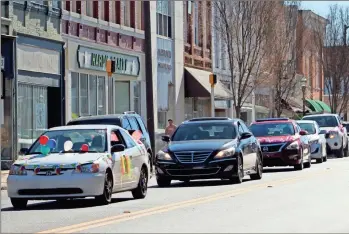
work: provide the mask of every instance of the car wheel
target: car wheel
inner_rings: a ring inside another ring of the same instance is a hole
[[[171,179],[170,179],[163,177],[158,176],[156,179],[157,181],[158,186],[161,187],[169,187],[171,184]]]
[[[16,209],[25,209],[27,206],[28,201],[27,199],[17,198],[11,198],[11,202],[13,207]]]
[[[308,158],[308,163],[307,161],[304,165],[305,168],[310,168],[312,163],[311,162],[311,155],[309,155]]]
[[[138,187],[132,191],[132,196],[133,194],[134,199],[141,199],[145,198],[147,194],[148,182],[147,170],[146,167],[142,167],[139,180]]]
[[[343,158],[344,156],[344,154],[343,145],[336,153],[337,158]]]
[[[316,163],[320,164],[323,163],[324,159],[322,156],[321,158],[317,159],[316,158]]]
[[[237,172],[236,175],[234,175],[231,179],[230,177],[230,182],[235,184],[239,184],[242,183],[244,175],[243,163],[241,157],[242,156],[238,156],[237,158],[237,162],[236,164],[237,168]]]
[[[259,152],[257,155],[256,165],[256,169],[257,173],[253,174],[250,175],[251,180],[258,180],[262,179],[263,171],[263,164],[261,159],[261,155]]]
[[[111,173],[109,173],[107,172],[105,176],[104,188],[103,193],[102,195],[96,197],[96,199],[99,204],[106,205],[110,203],[111,203],[112,197],[113,184],[112,177]]]
[[[301,153],[301,160],[300,164],[294,166],[294,169],[297,170],[303,170],[304,166],[303,162],[304,164],[303,159],[303,150]]]

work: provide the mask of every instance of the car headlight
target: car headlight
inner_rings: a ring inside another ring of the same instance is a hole
[[[219,152],[215,155],[214,159],[220,159],[224,158],[231,157],[235,154],[235,148],[230,148],[223,150]]]
[[[27,175],[27,169],[26,171],[25,166],[17,165],[12,165],[10,170],[9,175]]]
[[[74,172],[77,173],[95,173],[99,172],[99,163],[91,163],[89,164],[77,165]]]
[[[157,155],[157,159],[160,160],[172,161],[172,157],[166,152],[160,150]]]
[[[285,149],[297,149],[298,150],[299,149],[299,145],[298,141],[296,141],[292,143]]]

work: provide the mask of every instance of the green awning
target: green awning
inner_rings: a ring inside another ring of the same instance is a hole
[[[319,100],[312,100],[318,103],[325,112],[331,113],[331,108],[325,103]]]
[[[317,112],[322,112],[324,111],[322,107],[315,101],[310,99],[306,99],[306,100],[308,104],[308,106],[312,111]]]

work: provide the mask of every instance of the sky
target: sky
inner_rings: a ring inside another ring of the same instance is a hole
[[[302,1],[301,6],[303,9],[307,10],[311,10],[316,13],[324,17],[327,17],[329,9],[329,6],[333,4],[337,4],[342,6],[349,7],[349,1]]]

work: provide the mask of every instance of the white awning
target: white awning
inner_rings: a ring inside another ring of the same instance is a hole
[[[207,71],[191,68],[185,67],[185,70],[189,73],[189,77],[185,77],[186,81],[186,97],[210,97],[211,91],[211,85],[209,82],[209,75],[212,73]],[[214,94],[215,99],[228,100],[232,100],[233,96],[231,92],[226,88],[224,86],[220,81],[217,81],[217,83],[215,86],[214,90],[215,96]],[[203,87],[198,87],[198,84]]]

